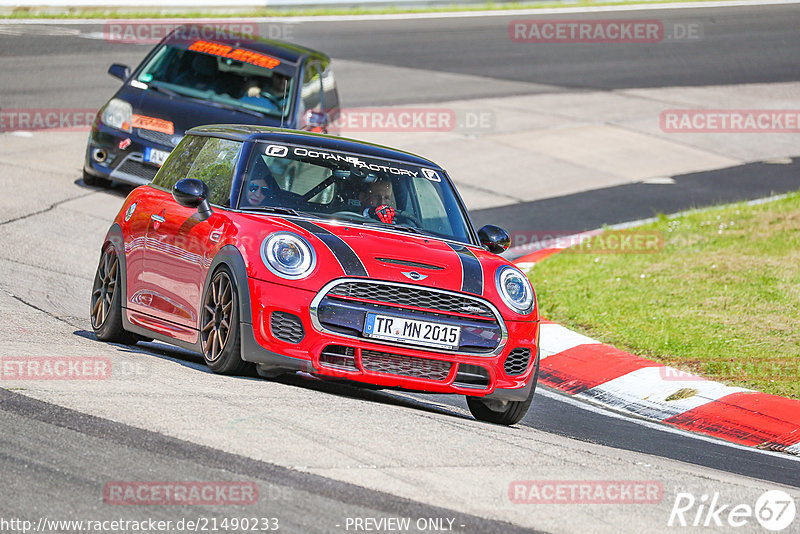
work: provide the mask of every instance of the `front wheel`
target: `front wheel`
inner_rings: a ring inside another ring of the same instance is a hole
[[[240,337],[238,292],[232,276],[224,266],[215,273],[206,291],[203,301],[201,328],[201,339],[203,356],[208,367],[214,372],[220,374],[243,374],[251,365],[241,359],[241,342]]]
[[[467,396],[466,400],[470,411],[477,420],[497,424],[510,426],[515,424],[522,420],[528,411],[533,399],[538,380],[539,358],[537,353],[535,368],[532,375],[532,383],[531,390],[527,398],[522,401],[504,401],[493,399],[486,399],[482,397],[475,397]]]

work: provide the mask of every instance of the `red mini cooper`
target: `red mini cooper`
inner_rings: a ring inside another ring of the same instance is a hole
[[[527,277],[498,254],[509,246],[508,233],[490,224],[476,232],[447,172],[429,160],[392,149],[330,136],[256,126],[222,125],[190,129],[149,185],[136,188],[128,197],[105,238],[91,298],[91,321],[98,340],[129,343],[152,338],[200,352],[211,370],[218,373],[244,373],[253,365],[262,377],[301,371],[321,377],[421,392],[464,394],[476,419],[507,425],[521,421],[531,404],[537,380],[539,319],[535,295]]]

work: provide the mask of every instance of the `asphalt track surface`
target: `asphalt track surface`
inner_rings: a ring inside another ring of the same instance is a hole
[[[369,68],[362,72],[348,106],[430,101],[544,91],[796,81],[800,75],[800,8],[776,6],[771,7],[625,13],[612,18],[656,18],[678,24],[702,23],[704,38],[701,43],[679,43],[666,47],[544,45],[533,54],[528,46],[511,44],[501,31],[513,17],[351,22],[301,23],[292,28],[295,40],[328,51],[335,58],[404,68],[482,76],[484,82],[466,87],[433,88],[429,94],[372,94]],[[87,490],[110,479],[111,464],[114,478],[126,480],[148,479],[158,472],[160,479],[227,479],[238,476],[261,480],[283,498],[276,499],[284,517],[293,518],[286,530],[311,532],[340,531],[335,521],[347,516],[392,515],[457,517],[465,532],[515,532],[509,524],[468,515],[236,455],[102,419],[0,390],[0,427],[14,432],[3,432],[0,465],[5,475],[0,497],[1,516],[39,515],[48,510],[97,512],[96,496]],[[676,185],[664,187],[634,184],[474,213],[476,221],[486,218],[513,228],[568,228],[565,221],[554,222],[565,213],[585,214],[571,220],[576,231],[717,202],[757,198],[797,188],[797,158],[789,166],[760,164],[675,178]],[[16,34],[0,33],[0,107],[99,107],[118,85],[104,71],[112,61],[135,65],[150,47],[110,44],[100,40],[26,30]],[[534,406],[521,425],[552,434],[800,488],[800,473],[794,460],[643,425],[637,421],[586,409],[551,392],[537,395]],[[389,404],[445,417],[463,413],[463,398],[364,392],[336,383],[312,385],[288,377],[281,382],[329,394]],[[142,347],[155,356],[196,363],[196,358],[153,343]],[[213,516],[218,510],[161,510],[165,518],[181,514]],[[103,31],[96,25],[66,27],[80,32]],[[534,84],[524,87],[496,84],[497,80]],[[106,194],[119,197],[124,187]]]

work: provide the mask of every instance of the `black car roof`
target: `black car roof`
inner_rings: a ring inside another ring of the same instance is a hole
[[[394,160],[439,170],[443,170],[440,166],[429,160],[411,153],[371,143],[341,137],[294,130],[254,125],[245,125],[230,124],[226,125],[206,125],[193,128],[186,132],[187,136],[191,134],[218,137],[239,141],[256,141],[306,145],[321,149],[349,152],[366,156]]]
[[[213,32],[213,37],[205,38],[204,34],[208,33],[209,24],[184,24],[176,28],[165,40],[165,43],[176,42],[185,42],[194,37],[198,40],[206,40],[227,45],[246,48],[252,51],[264,53],[291,63],[299,63],[305,56],[316,56],[330,61],[329,56],[321,52],[302,46],[282,41],[272,40],[230,31],[223,31]]]

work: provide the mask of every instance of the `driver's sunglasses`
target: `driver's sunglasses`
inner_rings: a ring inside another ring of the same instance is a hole
[[[266,196],[269,190],[270,189],[266,186],[259,186],[259,185],[255,183],[252,183],[248,184],[248,191],[253,193],[259,190],[260,189],[262,195]]]

